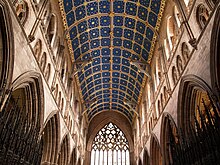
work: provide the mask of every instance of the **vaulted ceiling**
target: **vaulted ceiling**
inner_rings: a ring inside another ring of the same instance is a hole
[[[154,32],[159,30],[160,21],[162,16],[165,0],[61,0],[60,3],[64,26],[66,32],[65,34],[68,41],[69,49],[71,53],[74,66],[74,74],[76,78],[80,92],[81,100],[84,105],[84,112],[81,112],[86,115],[89,122],[96,114],[105,111],[117,111],[125,115],[131,123],[136,114],[135,109],[140,101],[147,77],[143,70],[146,70],[146,64],[140,66],[139,64],[150,62],[154,48],[155,41],[157,36]]]

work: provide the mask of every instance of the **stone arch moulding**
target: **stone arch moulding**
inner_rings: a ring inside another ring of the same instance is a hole
[[[59,153],[57,159],[57,161],[58,165],[67,165],[69,161],[70,157],[70,138],[68,133],[65,133],[63,137],[62,138],[61,143],[59,145]]]
[[[157,137],[154,133],[151,133],[150,142],[150,161],[151,163],[149,164],[156,165],[161,165],[162,161],[162,157],[160,144]]]
[[[168,138],[167,135],[169,136],[170,132],[169,131],[168,124],[171,124],[173,130],[173,127],[177,132],[177,127],[176,123],[173,118],[169,113],[165,112],[166,113],[163,113],[161,125],[160,141],[161,149],[161,153],[163,157],[163,164],[173,164],[168,160],[169,156],[167,150],[166,150],[168,146],[166,145],[170,142],[168,141],[169,142],[165,141],[168,140],[165,138]]]
[[[1,27],[0,29],[2,34],[2,38],[4,41],[2,47],[3,45],[3,50],[2,54],[3,60],[2,67],[0,63],[0,65],[1,66],[3,71],[0,76],[0,90],[4,85],[4,89],[9,89],[11,85],[12,81],[12,76],[14,65],[14,36],[12,27],[12,23],[9,11],[10,11],[7,5],[7,1],[3,0],[0,0],[0,23]]]
[[[37,113],[39,113],[40,119],[40,125],[41,129],[43,128],[44,114],[44,94],[42,77],[41,77],[40,73],[38,73],[33,71],[30,71],[26,72],[17,77],[12,83],[12,88],[14,92],[16,89],[23,88],[28,85],[33,84],[35,86],[36,90],[35,92],[34,90],[34,97],[39,97],[36,101],[35,99],[37,106],[38,110]]]
[[[215,88],[216,88],[220,89],[220,67],[219,69],[220,61],[220,56],[219,58],[220,52],[220,18],[220,6],[219,6],[216,11],[216,15],[215,15],[213,28],[211,36],[210,49],[210,62],[211,80],[211,84],[213,89],[216,90]]]
[[[190,95],[192,95],[192,91],[197,88],[205,91],[211,96],[213,96],[213,93],[209,85],[202,79],[195,75],[190,74],[192,75],[187,75],[183,77],[180,83],[180,87],[178,95],[177,110],[177,125],[180,127],[185,128],[182,126],[184,126],[187,119],[186,118],[188,115],[189,117],[190,109],[190,101],[193,96]],[[187,110],[189,111],[186,111]]]
[[[88,138],[86,144],[87,144],[86,148],[87,152],[85,161],[86,160],[85,164],[90,164],[90,154],[92,146],[92,143],[96,135],[100,129],[110,122],[111,122],[117,125],[125,135],[128,141],[130,149],[130,160],[131,164],[134,164],[133,155],[134,151],[133,140],[132,131],[130,123],[127,118],[123,115],[117,112],[112,112],[107,111],[100,113],[94,117],[91,121],[88,129],[89,131],[87,135],[88,135]],[[98,123],[96,122],[99,121]],[[122,123],[124,124],[121,124]]]
[[[44,161],[52,163],[56,163],[58,155],[58,148],[60,141],[60,120],[58,110],[51,112],[47,117],[47,119],[45,120],[42,133],[41,133],[43,137],[43,140],[47,140],[47,143],[45,143],[43,150],[42,160],[41,161],[42,165],[46,164]],[[47,154],[48,152],[49,154],[49,155]]]

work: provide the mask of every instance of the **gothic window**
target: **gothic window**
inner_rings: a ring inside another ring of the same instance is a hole
[[[35,55],[37,59],[39,59],[42,49],[42,43],[40,39],[38,39],[34,47],[33,52],[34,50],[34,55]]]
[[[172,76],[174,85],[177,83],[178,77],[177,71],[174,65],[172,68]]]
[[[182,57],[184,58],[185,62],[186,63],[190,55],[190,51],[187,44],[184,42],[182,44]]]
[[[177,58],[177,67],[179,74],[180,72],[180,75],[183,70],[183,66],[181,57],[178,55]]]
[[[110,164],[125,165],[129,165],[130,163],[129,149],[129,145],[127,140],[123,132],[114,124],[110,122],[111,123],[106,124],[97,134],[94,139],[92,144],[91,159],[91,165],[105,165]]]
[[[56,25],[57,27],[56,22],[56,17],[53,13],[52,16],[51,16],[49,24],[47,30],[47,37],[48,41],[52,47],[53,44],[53,41],[55,37],[56,31]]]
[[[40,60],[40,66],[43,72],[45,71],[46,65],[46,53],[44,52]]]
[[[16,1],[15,2],[15,6],[16,14],[18,18],[21,22],[23,24],[24,24],[27,18],[28,12],[28,7],[27,3],[23,0],[18,0]]]
[[[196,15],[197,21],[201,29],[203,29],[205,26],[207,22],[209,17],[209,13],[206,7],[202,4],[200,4],[197,8]]]

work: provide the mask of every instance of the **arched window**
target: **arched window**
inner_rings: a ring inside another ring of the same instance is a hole
[[[38,39],[35,45],[33,50],[34,52],[34,54],[39,61],[40,54],[41,56],[42,47],[42,43],[40,39]]]
[[[178,55],[177,58],[177,68],[179,73],[181,74],[183,70],[183,66],[181,57]]]
[[[172,76],[174,85],[177,83],[178,77],[177,71],[174,65],[172,68]]]
[[[53,45],[56,32],[56,27],[57,29],[56,25],[57,26],[56,16],[53,14],[52,13],[50,20],[47,30],[47,33],[48,41],[51,45],[52,47]]]
[[[202,4],[201,4],[197,7],[196,14],[197,21],[201,29],[203,29],[205,26],[207,22],[209,17],[209,13],[206,7]]]
[[[91,165],[98,165],[117,164],[130,165],[129,146],[128,142],[123,132],[114,124],[110,122],[111,123],[106,124],[96,135],[94,139],[92,144],[91,159]]]
[[[16,0],[15,2],[15,6],[16,14],[21,23],[24,24],[27,18],[28,12],[28,7],[27,3],[23,0]]]

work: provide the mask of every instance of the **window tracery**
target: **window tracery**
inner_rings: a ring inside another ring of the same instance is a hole
[[[106,124],[97,134],[92,144],[91,159],[91,165],[105,165],[110,164],[119,165],[117,164],[124,165],[128,165],[130,164],[129,151],[129,145],[127,140],[123,132],[114,124],[110,122],[111,123]]]
[[[196,15],[197,21],[201,29],[203,29],[205,26],[207,22],[209,17],[209,13],[207,8],[202,4],[200,4],[197,8]]]
[[[27,18],[28,12],[28,7],[27,3],[23,0],[18,0],[16,1],[15,2],[15,6],[16,14],[21,23],[24,24]]]

